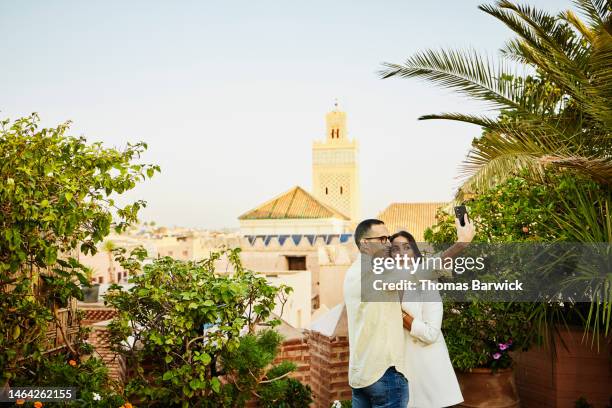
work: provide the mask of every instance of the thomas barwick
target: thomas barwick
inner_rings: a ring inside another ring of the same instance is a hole
[[[375,280],[373,283],[374,290],[383,291],[403,290],[412,291],[416,290],[431,291],[466,291],[470,290],[477,291],[522,291],[523,282],[517,280],[511,281],[505,280],[502,282],[483,282],[479,280],[471,280],[471,283],[465,282],[439,282],[428,280],[419,280],[418,282],[413,280],[403,280],[391,282],[386,282],[383,280]]]

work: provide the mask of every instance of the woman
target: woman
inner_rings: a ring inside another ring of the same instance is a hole
[[[438,292],[405,291],[402,303],[402,309],[406,314],[405,320],[411,328],[405,330],[405,369],[408,376],[409,390],[409,400],[408,407],[423,408],[437,408],[450,406],[460,403],[463,399],[455,373],[451,363],[445,341],[441,331],[441,326],[443,314],[443,305]],[[411,234],[405,231],[401,231],[391,236],[392,256],[407,256],[414,259],[422,257],[414,238]]]

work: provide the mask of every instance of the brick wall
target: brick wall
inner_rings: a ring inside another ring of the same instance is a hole
[[[110,377],[116,381],[123,382],[126,377],[126,367],[124,359],[112,351],[109,336],[110,336],[107,326],[110,322],[117,314],[116,310],[101,303],[89,303],[79,302],[77,306],[79,310],[83,312],[83,317],[81,321],[82,326],[92,328],[88,340],[94,349],[93,355],[101,359],[105,363],[109,370]]]
[[[311,379],[310,366],[310,354],[309,345],[306,337],[293,339],[287,340],[283,343],[277,356],[274,362],[276,364],[282,361],[286,361],[288,360],[294,362],[297,366],[296,370],[290,375],[305,384],[309,384]]]
[[[313,407],[320,408],[329,408],[334,400],[346,400],[351,398],[351,390],[348,384],[348,338],[341,336],[329,337],[317,332],[306,331],[303,337],[286,340],[282,345],[274,364],[287,360],[295,362],[298,368],[291,376],[311,387],[314,401]],[[256,401],[249,401],[247,408],[256,407]]]
[[[348,340],[345,336],[328,337],[320,333],[310,331],[307,336],[310,352],[310,385],[312,389],[316,408],[328,408],[334,400],[343,400],[350,399],[351,395],[351,390],[348,384],[348,359],[349,355]]]
[[[109,370],[109,374],[111,378],[122,383],[126,377],[126,366],[123,358],[112,351],[107,325],[110,321],[94,323],[88,340],[94,348],[94,356],[101,358]]]

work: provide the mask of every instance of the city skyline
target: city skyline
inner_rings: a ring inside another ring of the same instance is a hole
[[[348,116],[349,136],[360,143],[362,217],[374,216],[392,202],[413,201],[446,201],[453,197],[458,167],[480,129],[468,125],[438,121],[416,121],[419,115],[448,111],[491,113],[484,108],[416,80],[380,80],[377,74],[382,62],[399,62],[420,49],[446,47],[479,49],[494,57],[510,32],[475,7],[483,1],[469,1],[444,4],[415,4],[407,2],[314,2],[289,5],[274,1],[213,4],[206,2],[107,2],[101,4],[70,2],[3,2],[0,6],[0,34],[5,40],[5,62],[0,68],[0,117],[13,119],[37,111],[46,127],[73,120],[72,134],[117,147],[140,140],[150,144],[144,160],[160,164],[163,172],[125,196],[125,200],[141,198],[149,203],[140,218],[160,224],[205,228],[238,227],[237,216],[267,199],[296,185],[311,190],[311,141],[325,139],[325,113],[332,109],[335,98]],[[554,11],[570,8],[570,1],[540,0],[532,5]]]

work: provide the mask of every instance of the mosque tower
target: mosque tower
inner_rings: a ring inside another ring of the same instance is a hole
[[[326,139],[322,141],[314,141],[312,151],[313,158],[312,173],[312,193],[320,201],[344,214],[350,218],[352,225],[360,222],[360,192],[359,183],[358,144],[356,140],[349,140],[347,133],[346,113],[338,109],[338,103],[336,102],[333,110],[326,114]]]

